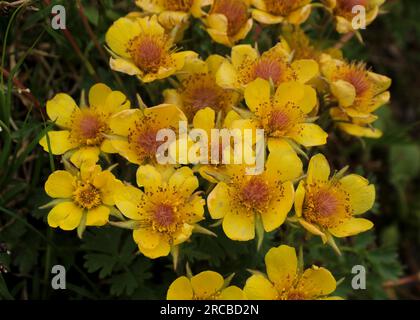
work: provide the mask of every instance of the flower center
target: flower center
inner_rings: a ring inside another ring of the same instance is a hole
[[[73,200],[75,204],[84,209],[91,209],[96,207],[101,204],[101,194],[99,190],[90,183],[80,182],[78,186],[73,194]]]
[[[303,215],[306,220],[312,223],[314,223],[328,229],[336,226],[347,220],[351,217],[351,209],[348,197],[342,190],[335,186],[313,186],[312,190],[309,193],[304,208]]]
[[[157,133],[160,128],[157,128],[152,118],[146,117],[140,122],[136,122],[134,127],[129,129],[128,138],[128,142],[130,150],[137,155],[137,161],[142,162],[155,159],[157,150],[162,142],[156,140]]]
[[[353,13],[352,11],[354,7],[359,5],[364,7],[366,8],[368,0],[337,0],[336,10],[339,15],[341,15],[346,18],[350,18],[354,17],[357,13],[358,12]]]
[[[352,84],[354,87],[356,91],[356,95],[359,96],[363,95],[364,93],[368,91],[370,87],[368,79],[367,79],[365,71],[363,70],[353,68],[346,73],[344,74],[343,79],[344,80]]]
[[[167,57],[168,47],[168,38],[164,35],[159,36],[155,35],[140,35],[135,38],[131,40],[129,47],[129,52],[133,59],[135,65],[145,72],[157,72],[160,66],[164,64]]]
[[[266,182],[262,179],[258,177],[252,177],[243,187],[241,191],[241,200],[244,202],[245,206],[249,207],[250,209],[255,208],[261,208],[265,206],[269,200],[269,188]]]
[[[184,103],[184,108],[189,119],[192,119],[196,112],[207,107],[209,107],[217,111],[224,109],[231,99],[226,92],[216,84],[214,77],[207,74],[196,74],[191,76],[183,82],[182,96]]]
[[[155,206],[152,213],[152,225],[153,229],[159,232],[166,233],[170,234],[176,231],[178,226],[178,217],[175,208],[171,205],[164,203],[160,203]]]
[[[276,84],[278,83],[281,78],[283,72],[282,67],[279,62],[273,59],[269,58],[263,58],[255,65],[254,70],[254,79],[261,78],[268,81],[271,79]]]
[[[248,19],[248,8],[246,4],[243,0],[214,0],[213,6],[210,14],[223,14],[227,18],[228,22],[228,28],[227,32],[228,36],[232,36],[236,35],[243,26],[244,26]]]
[[[172,11],[185,11],[183,12],[189,11],[193,3],[193,0],[164,0],[164,6],[167,10]]]
[[[108,127],[104,120],[102,115],[90,109],[86,109],[79,112],[75,112],[72,117],[72,129],[70,135],[73,140],[80,144],[90,146],[99,145],[104,139],[103,133],[105,133],[108,131]]]
[[[303,2],[302,0],[264,0],[265,6],[266,4],[267,11],[275,15],[285,16],[289,14],[293,11],[300,7]]]
[[[272,131],[283,131],[287,128],[290,123],[290,119],[288,115],[283,111],[279,110],[276,110],[271,113],[269,124],[269,125]]]

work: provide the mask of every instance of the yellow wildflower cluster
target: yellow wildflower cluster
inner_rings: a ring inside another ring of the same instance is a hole
[[[136,0],[136,4],[142,10],[118,19],[108,29],[104,39],[111,55],[109,63],[111,69],[138,78],[142,85],[172,77],[157,106],[147,107],[142,103],[134,108],[125,94],[100,83],[90,87],[87,104],[83,100],[79,105],[66,93],[58,93],[46,103],[46,112],[58,130],[48,132],[40,142],[45,151],[61,156],[65,170],[54,171],[45,183],[45,192],[54,199],[49,203],[48,223],[51,227],[77,231],[81,238],[86,227],[111,225],[131,229],[140,253],[152,259],[172,254],[176,263],[180,244],[192,240],[192,233],[216,235],[199,224],[205,220],[218,219],[226,236],[233,241],[258,240],[258,250],[265,233],[277,230],[286,222],[303,228],[338,250],[333,237],[348,237],[371,229],[374,223],[358,216],[373,208],[376,188],[360,175],[346,173],[346,168],[332,174],[328,160],[315,147],[327,145],[330,127],[319,120],[323,113],[344,132],[353,136],[377,138],[383,133],[370,125],[378,118],[373,112],[389,101],[390,79],[369,70],[363,62],[347,62],[338,49],[317,47],[298,26],[310,18],[311,12],[322,4],[308,0]],[[269,250],[265,257],[266,274],[256,272],[247,280],[243,290],[212,270],[180,277],[169,286],[167,299],[331,299],[337,283],[327,268],[313,266],[305,271],[299,268],[294,247],[281,245]],[[262,144],[263,166],[258,174],[248,174],[249,162],[222,163],[206,156],[207,162],[201,164],[202,157],[182,158],[177,147],[184,145],[190,152],[196,140],[180,132],[183,122],[190,129],[200,130],[206,134],[205,146],[221,159],[228,155],[237,155],[236,143],[229,142],[227,148],[220,148],[220,137],[213,137],[212,129],[229,130],[238,135],[247,132],[264,132],[244,142],[238,160],[262,154],[258,147]],[[199,19],[213,41],[231,47],[229,57],[213,54],[201,60],[199,52],[181,50],[177,44],[184,36],[192,19]],[[375,18],[383,0],[335,0],[321,2],[335,18],[338,32],[352,32],[352,6],[367,6],[367,25]],[[262,31],[274,24],[283,24],[282,35],[272,47],[261,53],[257,46],[236,43],[246,38],[256,23]],[[161,164],[158,151],[166,141],[157,138],[165,128],[177,133],[167,151],[178,163]],[[137,167],[135,180],[122,174],[120,179],[110,172],[116,167],[111,162],[119,157]]]

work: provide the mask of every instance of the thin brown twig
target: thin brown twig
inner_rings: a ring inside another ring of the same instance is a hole
[[[76,53],[85,64],[88,71],[94,78],[97,82],[101,82],[97,75],[95,71],[86,58],[77,44],[74,38],[70,32],[67,28],[66,28],[62,30],[65,37],[66,37],[70,44],[72,46]],[[45,5],[50,5],[51,1],[49,0],[44,0]]]
[[[384,288],[388,288],[400,286],[414,283],[419,282],[420,282],[420,271],[419,273],[404,277],[396,280],[390,281],[388,281],[383,284]]]
[[[355,33],[356,32],[350,32],[345,34],[344,34],[337,43],[333,48],[340,49],[349,41],[354,37]]]

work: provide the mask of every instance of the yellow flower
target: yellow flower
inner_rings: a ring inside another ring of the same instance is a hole
[[[346,33],[355,31],[352,24],[353,19],[357,16],[357,12],[353,13],[352,11],[355,6],[363,6],[366,11],[366,26],[372,23],[373,20],[377,17],[380,7],[386,0],[324,0],[326,6],[332,13],[335,17],[336,21],[336,28],[337,32],[342,33]]]
[[[314,266],[303,271],[298,271],[298,262],[295,249],[286,245],[281,245],[268,251],[265,257],[266,271],[268,275],[260,274],[254,274],[247,280],[243,290],[247,298],[253,300],[304,300],[327,299],[342,299],[338,297],[329,297],[327,296],[336,290],[336,282],[332,274],[326,268]]]
[[[259,128],[264,129],[265,136],[270,140],[280,140],[293,141],[306,147],[316,146],[325,144],[327,139],[328,134],[320,127],[316,124],[310,122],[308,115],[314,108],[317,104],[317,99],[316,92],[312,87],[296,82],[287,82],[280,84],[273,96],[271,94],[271,89],[268,81],[261,79],[257,79],[248,85],[245,90],[245,100],[252,114],[251,119],[242,119],[233,121],[232,127],[241,129],[248,128],[252,129]]]
[[[310,232],[321,237],[324,243],[330,238],[330,234],[336,237],[345,237],[355,235],[373,228],[373,223],[366,219],[356,217],[372,208],[375,200],[375,189],[374,185],[370,184],[367,179],[355,174],[350,174],[343,177],[341,173],[330,178],[330,168],[328,162],[322,154],[317,154],[310,159],[306,179],[300,182],[296,191],[295,200],[295,208],[296,216],[301,225]]]
[[[231,61],[225,60],[220,67],[216,75],[217,82],[221,87],[243,90],[246,85],[258,78],[269,80],[271,79],[276,86],[288,81],[297,81],[302,83],[306,83],[318,75],[319,69],[317,62],[313,60],[308,60],[304,59],[291,62],[292,54],[286,51],[282,44],[278,43],[274,47],[260,55],[257,49],[252,48],[250,45],[239,45],[232,48],[231,57]]]
[[[57,155],[62,155],[69,151],[71,152],[71,160],[76,166],[80,166],[82,162],[87,161],[97,162],[100,152],[109,153],[115,153],[116,151],[112,146],[110,140],[105,137],[111,133],[109,123],[111,116],[123,110],[130,108],[130,103],[124,94],[119,91],[113,91],[106,85],[100,83],[91,87],[89,94],[89,107],[78,107],[75,102],[69,95],[62,93],[55,95],[54,98],[48,101],[46,107],[48,116],[61,130],[48,132],[48,138],[45,136],[40,140],[40,144],[48,153],[48,139],[50,144],[52,154]]]
[[[291,54],[293,53],[293,58],[297,60],[304,59],[313,59],[319,63],[322,52],[327,53],[334,57],[338,58],[342,58],[342,52],[338,49],[331,47],[322,50],[317,47],[309,37],[308,37],[303,29],[297,26],[283,25],[282,30],[281,43],[287,52]]]
[[[270,151],[264,171],[261,175],[247,175],[242,165],[230,165],[230,177],[225,181],[219,182],[209,195],[207,201],[209,212],[213,219],[223,219],[223,230],[230,239],[241,241],[251,240],[255,237],[256,221],[261,219],[264,230],[268,233],[279,227],[284,221],[293,204],[294,190],[292,180],[300,176],[302,169],[302,163],[291,147],[285,141],[272,141],[268,146]]]
[[[206,132],[208,140],[208,153],[206,159],[198,152],[197,152],[196,156],[188,157],[188,159],[184,159],[180,150],[175,148],[181,148],[181,146],[185,146],[187,150],[187,155],[193,152],[189,151],[194,147],[195,140],[193,141],[190,136],[184,137],[177,140],[170,146],[169,150],[171,157],[181,164],[195,164],[194,170],[197,170],[203,178],[211,182],[215,183],[218,181],[213,177],[225,173],[227,166],[222,163],[224,150],[223,149],[223,140],[220,138],[213,142],[211,131],[213,129],[222,129],[216,127],[220,126],[216,118],[216,112],[212,109],[208,107],[200,110],[196,113],[192,122],[192,129],[200,129]],[[227,115],[223,121],[222,128],[230,128],[233,121],[240,119],[239,114],[232,110]],[[213,159],[212,157],[213,154],[217,154],[219,158]],[[208,164],[203,164],[201,160],[206,160]],[[219,162],[216,164],[214,163],[214,159]]]
[[[115,191],[115,201],[118,208],[126,217],[134,221],[133,237],[141,252],[146,256],[152,259],[168,255],[172,247],[189,239],[196,223],[204,218],[204,206],[205,202],[197,192],[193,192],[199,187],[198,180],[189,167],[183,167],[177,170],[171,168],[161,171],[150,165],[140,166],[137,172],[137,184],[144,188],[144,192],[132,186],[124,186]]]
[[[113,116],[110,122],[110,127],[115,135],[111,138],[112,145],[118,152],[122,156],[132,163],[141,165],[149,162],[156,163],[156,153],[158,148],[162,142],[157,141],[156,137],[159,130],[164,129],[171,129],[177,132],[179,125],[179,121],[186,121],[186,117],[179,108],[174,105],[167,104],[164,104],[153,107],[144,109],[132,109],[123,111]]]
[[[217,112],[221,111],[223,118],[233,107],[237,105],[240,99],[240,95],[236,92],[230,89],[225,89],[219,86],[216,82],[216,73],[224,59],[220,56],[216,55],[210,55],[205,62],[197,58],[187,61],[183,69],[183,73],[178,75],[180,86],[176,89],[168,89],[164,91],[165,102],[174,104],[180,107],[184,112],[189,120],[192,120],[197,111],[207,107],[211,108]]]
[[[327,55],[323,55],[321,65],[322,72],[330,87],[331,94],[336,98],[338,106],[331,109],[330,114],[338,123],[339,128],[352,135],[376,138],[382,135],[381,131],[370,126],[378,117],[371,113],[388,102],[391,94],[387,91],[391,84],[391,79],[385,76],[374,73],[366,69],[366,65],[359,63],[347,63],[341,60],[334,59]]]
[[[259,22],[265,24],[276,24],[286,22],[297,25],[305,22],[308,18],[311,12],[311,0],[252,0],[252,5],[257,8],[252,10],[252,17]]]
[[[244,300],[245,298],[243,291],[236,286],[228,286],[223,278],[219,273],[212,271],[204,271],[188,279],[186,276],[182,276],[176,279],[170,286],[167,293],[167,300]]]
[[[167,29],[172,29],[180,24],[184,24],[188,21],[190,14],[197,18],[201,17],[203,13],[201,9],[202,6],[208,5],[212,2],[209,0],[156,0],[152,1],[148,0],[135,0],[137,6],[138,6],[147,13],[158,14],[158,19],[161,24]]]
[[[228,46],[232,46],[237,42],[245,38],[251,29],[253,24],[253,21],[248,11],[251,0],[213,0],[209,13],[203,20],[207,27],[207,31],[213,40],[218,43]]]
[[[102,171],[100,166],[89,163],[83,163],[79,171],[71,172],[61,170],[57,170],[51,174],[45,184],[45,190],[48,195],[55,199],[50,203],[55,205],[48,214],[48,224],[54,228],[58,227],[64,230],[73,230],[82,224],[86,226],[102,226],[106,224],[110,213],[110,209],[114,204],[113,191],[123,184],[116,179],[112,173],[108,170]]]
[[[175,52],[173,45],[173,41],[157,20],[157,15],[150,17],[139,18],[133,17],[124,17],[116,20],[106,33],[106,42],[112,51],[114,56],[110,59],[110,65],[112,69],[121,72],[131,75],[135,75],[144,82],[149,82],[168,77],[183,68],[185,60],[190,57],[195,57],[196,53],[189,51]]]

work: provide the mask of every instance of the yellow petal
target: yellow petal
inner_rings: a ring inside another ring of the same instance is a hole
[[[281,195],[274,195],[266,211],[261,214],[263,224],[265,232],[270,232],[282,225],[291,209],[293,205],[294,195],[294,190],[292,182],[288,181],[282,184],[281,188],[282,192]]]
[[[275,103],[281,106],[284,106],[291,102],[298,107],[305,114],[309,113],[316,106],[317,102],[317,98],[316,91],[311,87],[298,82],[286,82],[280,84],[277,89],[275,95]]]
[[[352,106],[354,102],[356,97],[356,90],[354,86],[348,82],[343,80],[339,80],[332,83],[331,84],[331,90],[332,94],[336,97],[341,107],[347,107]]]
[[[232,211],[230,204],[229,196],[228,187],[225,182],[219,182],[209,195],[207,199],[207,205],[212,219],[220,219],[224,217],[228,213]]]
[[[352,210],[355,215],[364,213],[365,212],[372,208],[375,200],[375,188],[373,184],[369,185],[369,181],[363,177],[355,174],[350,174],[340,179],[340,187],[348,193],[351,205]]]
[[[46,105],[47,113],[50,119],[55,122],[58,126],[65,128],[69,128],[71,125],[71,117],[74,111],[79,110],[73,98],[68,95],[63,93],[59,93],[54,96],[53,99],[49,100]]]
[[[100,147],[100,151],[104,152],[105,153],[115,153],[119,152],[112,146],[112,144],[111,140],[107,139],[105,139],[102,143]]]
[[[327,139],[328,135],[321,127],[316,124],[312,123],[303,123],[295,125],[288,134],[290,137],[298,143],[306,147],[309,147],[323,145],[327,143]]]
[[[245,38],[251,30],[253,25],[253,19],[251,18],[250,17],[247,21],[232,38],[232,42],[235,43]]]
[[[157,247],[160,242],[161,237],[158,232],[156,232],[149,228],[140,228],[133,231],[133,237],[135,242],[144,248],[149,249],[153,249]]]
[[[86,225],[89,226],[102,226],[106,224],[107,224],[109,216],[110,211],[109,207],[107,207],[102,205],[96,208],[92,209],[91,209],[87,212],[87,216]]]
[[[232,89],[236,88],[237,80],[237,73],[234,67],[230,62],[226,61],[221,64],[221,65],[219,69],[216,74],[216,80],[217,84],[223,88]]]
[[[276,300],[278,297],[278,293],[273,284],[262,275],[253,275],[249,278],[248,278],[244,287],[244,292],[247,298],[251,300]]]
[[[307,184],[310,185],[314,183],[320,182],[324,182],[328,181],[330,173],[330,167],[327,160],[324,155],[320,154],[317,154],[311,158],[308,166],[307,175]]]
[[[303,219],[299,219],[299,223],[308,231],[313,234],[316,235],[320,236],[324,244],[325,243],[327,242],[327,238],[326,234],[319,229],[319,228]]]
[[[311,8],[313,7],[309,4],[308,4],[292,12],[287,18],[288,22],[292,24],[298,25],[304,23],[309,17],[311,13]]]
[[[124,73],[130,75],[142,75],[142,71],[132,62],[121,58],[112,58],[111,56],[110,61],[110,68],[113,70]]]
[[[373,93],[377,94],[381,93],[388,89],[391,85],[392,81],[389,77],[375,73],[371,72],[368,72],[367,74],[370,81],[372,81],[374,84],[375,92]]]
[[[215,111],[212,109],[208,107],[205,108],[200,110],[195,114],[193,121],[193,124],[194,128],[198,128],[206,130],[208,132],[215,127]]]
[[[151,116],[155,119],[159,119],[159,126],[162,128],[174,128],[176,131],[179,126],[179,121],[186,121],[187,119],[185,115],[179,107],[175,105],[167,104],[160,104],[162,105],[155,106],[144,110],[144,114]]]
[[[48,195],[53,198],[71,198],[74,191],[75,177],[68,172],[63,170],[59,170],[52,173],[48,178],[45,184],[45,190]]]
[[[351,135],[359,137],[375,138],[379,138],[383,135],[382,131],[376,128],[370,127],[365,127],[350,123],[339,123],[338,126],[340,129]]]
[[[252,11],[252,17],[257,21],[264,24],[276,24],[281,23],[284,19],[283,17],[279,16],[275,16],[261,10],[255,9],[253,10]]]
[[[305,270],[299,282],[298,289],[306,294],[308,298],[315,298],[327,295],[335,291],[336,287],[336,282],[330,271],[324,268],[316,268],[315,267]]]
[[[185,223],[181,226],[183,227],[177,233],[173,235],[173,240],[172,245],[177,245],[182,243],[188,240],[191,236],[194,226],[187,224],[189,223]]]
[[[223,229],[228,238],[232,240],[243,241],[254,239],[255,235],[255,216],[253,215],[247,216],[247,214],[234,211],[235,212],[228,212],[223,220]]]
[[[146,192],[150,191],[157,190],[161,185],[162,187],[162,179],[161,175],[157,169],[151,165],[145,165],[139,167],[136,174],[137,185],[141,187],[143,186],[144,187]]]
[[[141,252],[147,257],[151,259],[155,259],[161,257],[167,256],[170,252],[171,246],[170,248],[169,242],[161,237],[160,240],[159,244],[154,248],[153,249],[149,249],[138,244],[140,252]]]
[[[64,230],[72,230],[76,228],[79,224],[82,216],[82,209],[77,206],[72,202],[62,202],[56,206],[49,212],[47,220],[49,225],[54,228],[59,227]]]
[[[70,158],[70,161],[77,167],[81,167],[83,163],[89,163],[93,164],[97,163],[99,159],[100,149],[101,148],[95,147],[81,147],[74,152]]]
[[[210,271],[204,271],[196,275],[191,278],[191,283],[194,293],[196,297],[208,297],[221,289],[224,283],[224,280],[222,276],[216,272]]]
[[[193,296],[193,293],[191,284],[190,280],[186,277],[185,276],[181,276],[171,283],[167,293],[167,300],[192,300]]]
[[[352,218],[334,228],[329,229],[329,232],[335,236],[336,237],[345,237],[352,236],[371,229],[373,227],[373,223],[370,221],[366,219],[360,218]]]
[[[195,177],[192,170],[188,167],[182,167],[175,172],[169,179],[169,187],[176,191],[180,194],[187,196],[191,195],[194,191],[199,186],[197,177]]]
[[[267,107],[270,103],[270,91],[271,91],[269,82],[263,79],[258,78],[246,86],[244,94],[247,105],[251,111],[255,112],[258,108]]]
[[[107,205],[114,205],[115,202],[114,199],[115,190],[123,185],[119,180],[118,181],[115,177],[110,171],[106,170],[96,175],[93,180],[93,185],[101,191],[101,198],[103,203]]]
[[[232,63],[235,69],[239,68],[245,61],[247,62],[251,62],[255,61],[258,57],[258,53],[256,49],[249,45],[238,45],[232,48],[231,56],[232,62]]]
[[[168,104],[172,104],[177,105],[182,108],[183,107],[182,96],[178,93],[176,89],[167,89],[163,91],[164,101],[164,103]]]
[[[113,114],[130,108],[130,102],[127,98],[122,92],[118,91],[112,91],[107,97],[104,104],[100,110],[104,112],[109,114]]]
[[[298,265],[295,249],[286,245],[282,245],[276,248],[271,248],[267,253],[265,257],[265,261],[267,272],[268,277],[272,283],[276,285],[276,287],[279,291],[283,289],[287,290],[294,281],[296,277],[297,269],[297,263]]]
[[[220,300],[244,300],[246,299],[244,294],[242,290],[236,286],[230,286],[222,290],[219,297]]]
[[[315,77],[319,75],[319,68],[318,64],[315,60],[307,59],[303,59],[301,60],[297,60],[292,63],[292,68],[296,74],[297,76],[297,80],[298,82],[305,83],[309,81]]]
[[[140,210],[140,205],[144,200],[145,195],[142,191],[132,186],[121,186],[115,190],[114,200],[117,207],[123,214],[125,216],[130,219],[136,220],[140,220],[143,216]]]
[[[294,206],[297,217],[301,217],[302,215],[303,204],[304,202],[306,190],[304,185],[305,185],[304,181],[300,181],[295,193],[295,199]]]
[[[106,43],[111,49],[113,51],[120,56],[125,57],[131,57],[127,50],[130,40],[134,38],[141,33],[141,28],[138,22],[135,20],[128,19],[123,17],[115,21],[112,25],[108,30],[105,36]]]
[[[113,133],[118,135],[127,137],[129,133],[130,128],[134,128],[136,121],[140,122],[142,118],[141,111],[137,109],[128,109],[130,110],[125,110],[118,113],[111,117],[110,122],[110,127]]]
[[[50,131],[47,133],[48,135],[51,151],[52,154],[56,155],[60,155],[78,146],[70,138],[69,140],[70,132],[66,130],[64,131]],[[39,143],[45,151],[49,152],[48,143],[46,135],[40,140]]]
[[[106,99],[108,96],[112,91],[108,86],[102,83],[99,83],[92,86],[89,91],[89,97],[88,95],[89,102],[89,106],[99,107],[103,107],[105,104]]]
[[[302,162],[288,142],[282,139],[268,139],[268,148],[270,152],[266,164],[266,170],[268,178],[273,177],[281,181],[293,180],[297,178],[302,175]]]

